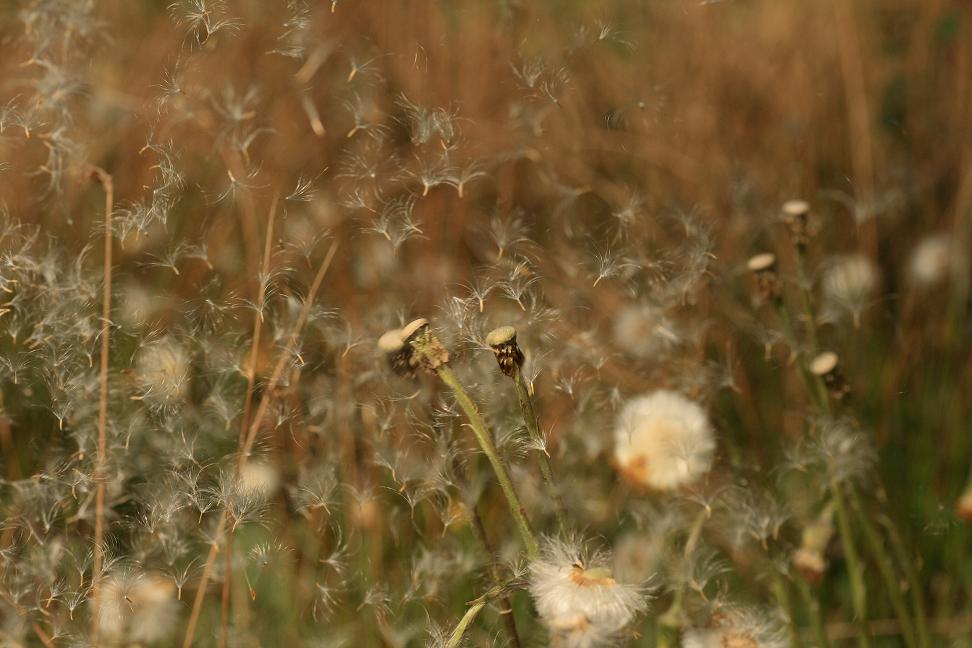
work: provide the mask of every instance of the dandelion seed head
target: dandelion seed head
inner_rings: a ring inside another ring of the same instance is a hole
[[[952,244],[948,234],[940,233],[925,238],[918,243],[912,251],[908,264],[908,277],[912,284],[918,287],[928,287],[940,283],[948,275],[951,258]]]
[[[674,322],[667,316],[662,308],[649,304],[628,305],[621,309],[613,319],[612,324],[613,341],[618,348],[637,357],[644,358],[653,357],[677,345],[683,339]]]
[[[863,311],[870,305],[878,288],[880,279],[878,270],[868,258],[861,254],[851,254],[833,260],[825,270],[822,279],[822,288],[827,314],[834,319],[838,319],[843,315],[851,315],[856,325]]]
[[[102,581],[98,623],[100,631],[104,637],[117,641],[124,639],[135,642],[155,642],[165,638],[176,625],[178,610],[175,587],[170,578],[158,573],[122,570],[118,573],[109,575]]]
[[[681,648],[784,648],[788,646],[783,629],[777,620],[768,613],[758,610],[742,609],[718,610],[712,621],[712,628],[691,628],[685,631],[682,640]]]
[[[704,410],[696,403],[675,392],[661,390],[629,400],[619,414],[615,426],[615,460],[620,471],[634,482],[655,490],[669,491],[693,484],[707,473],[713,461],[716,444],[711,426]]]
[[[186,397],[189,390],[189,376],[190,356],[184,346],[170,336],[166,336],[143,346],[136,357],[135,372],[136,381],[143,399],[155,405],[168,405]]]
[[[239,477],[240,481],[240,488],[266,500],[271,498],[279,486],[280,482],[279,473],[273,465],[265,461],[251,460],[246,463],[240,471]]]
[[[607,556],[602,554],[589,555],[576,541],[548,540],[543,547],[541,555],[530,564],[529,588],[538,612],[551,634],[551,645],[578,648],[609,645],[621,635],[638,615],[647,609],[647,596],[638,586],[619,583],[607,566]]]

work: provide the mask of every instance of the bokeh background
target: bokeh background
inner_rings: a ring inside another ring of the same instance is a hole
[[[480,591],[485,567],[460,504],[483,489],[487,538],[502,559],[516,564],[516,540],[502,504],[472,460],[467,482],[444,477],[443,443],[472,457],[457,414],[434,382],[392,377],[373,343],[383,331],[417,316],[430,317],[502,438],[542,530],[553,515],[516,441],[515,400],[478,341],[493,326],[513,322],[520,331],[550,451],[577,527],[616,551],[626,533],[648,533],[673,503],[622,483],[609,463],[614,413],[624,398],[663,385],[706,402],[721,445],[715,482],[751,493],[752,501],[726,507],[710,542],[732,575],[715,589],[745,601],[770,600],[764,562],[783,563],[819,507],[820,491],[789,479],[813,405],[796,367],[820,348],[786,339],[778,318],[753,289],[745,260],[774,250],[788,302],[799,310],[801,282],[814,287],[834,257],[860,253],[880,271],[879,288],[853,305],[859,318],[823,311],[813,328],[821,347],[836,350],[852,394],[841,404],[867,438],[876,466],[857,475],[870,507],[897,525],[938,646],[972,646],[972,539],[955,506],[966,487],[972,450],[969,298],[972,231],[972,62],[968,4],[955,0],[676,0],[389,2],[20,0],[4,4],[0,28],[0,202],[4,211],[3,402],[3,640],[12,645],[85,645],[85,604],[64,602],[85,588],[74,567],[92,534],[90,502],[97,406],[103,193],[90,174],[95,165],[113,176],[115,197],[108,540],[119,566],[168,574],[185,590],[153,645],[180,645],[206,550],[221,476],[233,461],[249,371],[271,405],[255,453],[271,476],[270,496],[238,530],[235,562],[219,566],[198,627],[198,645],[342,645],[423,645],[429,625],[451,626]],[[812,589],[836,646],[854,635],[848,577],[836,540],[829,574]],[[280,384],[264,389],[322,257],[338,244],[303,336]],[[802,275],[779,208],[794,197],[809,201],[817,230]],[[769,516],[759,560],[726,539],[747,515]],[[914,280],[915,245],[932,235],[943,241],[934,282]],[[546,637],[522,591],[512,599],[526,644],[543,646]],[[471,646],[503,641],[501,619],[492,609],[470,635]],[[871,618],[894,616],[871,565]],[[230,581],[230,638],[220,637],[220,584]],[[150,384],[166,362],[178,365],[178,388]],[[876,645],[905,645],[889,620]],[[652,618],[631,645],[656,645]],[[261,264],[272,211],[270,272]],[[256,310],[265,328],[249,356]],[[151,524],[161,497],[178,504]],[[655,606],[663,611],[669,596],[661,577]],[[799,608],[794,624],[809,634],[809,616]],[[651,308],[650,326],[630,313]]]

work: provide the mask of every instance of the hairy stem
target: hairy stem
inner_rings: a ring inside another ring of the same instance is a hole
[[[487,556],[490,562],[490,571],[494,586],[501,587],[501,578],[485,528],[477,505],[472,506],[472,518],[474,533],[483,551]],[[515,648],[520,648],[521,644],[513,611],[510,595],[505,595],[501,602],[500,614],[503,618],[507,633],[509,637],[511,646]]]
[[[460,407],[466,416],[481,448],[491,465],[506,499],[529,557],[533,560],[539,556],[539,546],[532,530],[524,508],[521,504],[505,465],[504,465],[494,444],[490,433],[475,404],[462,386],[455,374],[447,364],[443,364],[434,370],[440,378],[453,392]]]
[[[528,389],[519,367],[515,367],[512,377],[519,405],[524,422],[534,444],[543,479],[554,500],[556,515],[559,527],[562,532],[567,532],[567,525],[566,510],[561,493],[554,479],[549,457],[546,451],[544,438],[539,428],[538,418]]]

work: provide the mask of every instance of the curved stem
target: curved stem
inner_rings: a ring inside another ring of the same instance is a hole
[[[684,616],[682,607],[685,591],[685,582],[683,580],[675,591],[672,603],[666,611],[659,619],[660,625],[670,627],[681,627],[684,623]],[[682,567],[686,565],[697,547],[705,523],[711,514],[708,508],[703,508],[696,517],[690,529],[682,557]]]
[[[454,372],[445,363],[435,369],[438,376],[453,392],[460,407],[466,416],[481,448],[491,464],[500,486],[507,500],[509,507],[527,551],[528,556],[532,559],[539,557],[539,546],[523,507],[520,502],[509,475],[492,440],[490,433],[475,404],[462,386]]]
[[[858,645],[862,648],[870,648],[871,644],[870,635],[870,629],[867,617],[867,595],[863,575],[863,568],[853,536],[848,509],[841,485],[837,481],[832,481],[831,488],[836,508],[839,529],[843,543],[852,592],[852,603],[857,620],[861,628],[861,633],[858,637]]]
[[[486,605],[485,599],[481,599],[473,603],[454,630],[447,644],[447,648],[454,648],[460,645],[464,634],[467,629]]]

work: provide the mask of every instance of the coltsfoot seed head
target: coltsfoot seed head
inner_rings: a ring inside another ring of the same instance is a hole
[[[190,356],[187,350],[174,338],[166,336],[144,346],[137,355],[134,370],[135,381],[140,391],[140,398],[149,403],[159,406],[165,406],[182,399],[188,395],[190,384]]]
[[[152,572],[122,571],[106,576],[102,583],[98,620],[99,630],[103,638],[113,643],[124,640],[135,643],[154,643],[165,638],[173,630],[179,610],[176,600],[175,586],[169,579],[160,574]]]
[[[550,539],[544,546],[540,556],[530,564],[529,589],[539,615],[550,631],[550,645],[576,648],[614,645],[638,615],[647,609],[646,596],[638,586],[619,583],[613,576],[602,557],[584,558],[582,549],[569,542]]]
[[[492,349],[496,357],[499,367],[504,374],[511,377],[515,375],[516,370],[523,366],[524,356],[517,343],[517,330],[511,326],[501,326],[487,333],[486,341]]]
[[[631,399],[622,409],[615,424],[615,461],[620,471],[634,482],[658,491],[669,491],[693,484],[706,474],[712,465],[716,445],[713,432],[706,414],[698,404],[675,392],[661,390]]]
[[[685,631],[682,640],[682,648],[784,648],[788,645],[783,628],[772,617],[769,613],[763,613],[753,610],[737,610],[719,613],[713,620],[710,628],[692,628]]]
[[[913,285],[925,288],[938,284],[948,276],[951,262],[952,244],[948,234],[936,234],[925,238],[916,245],[911,254],[908,266],[908,278]]]
[[[879,274],[877,269],[868,258],[860,254],[853,254],[835,259],[825,271],[822,278],[822,288],[826,307],[834,316],[845,312],[852,316],[855,326],[860,325],[860,317],[866,307],[870,305],[879,284]]]

